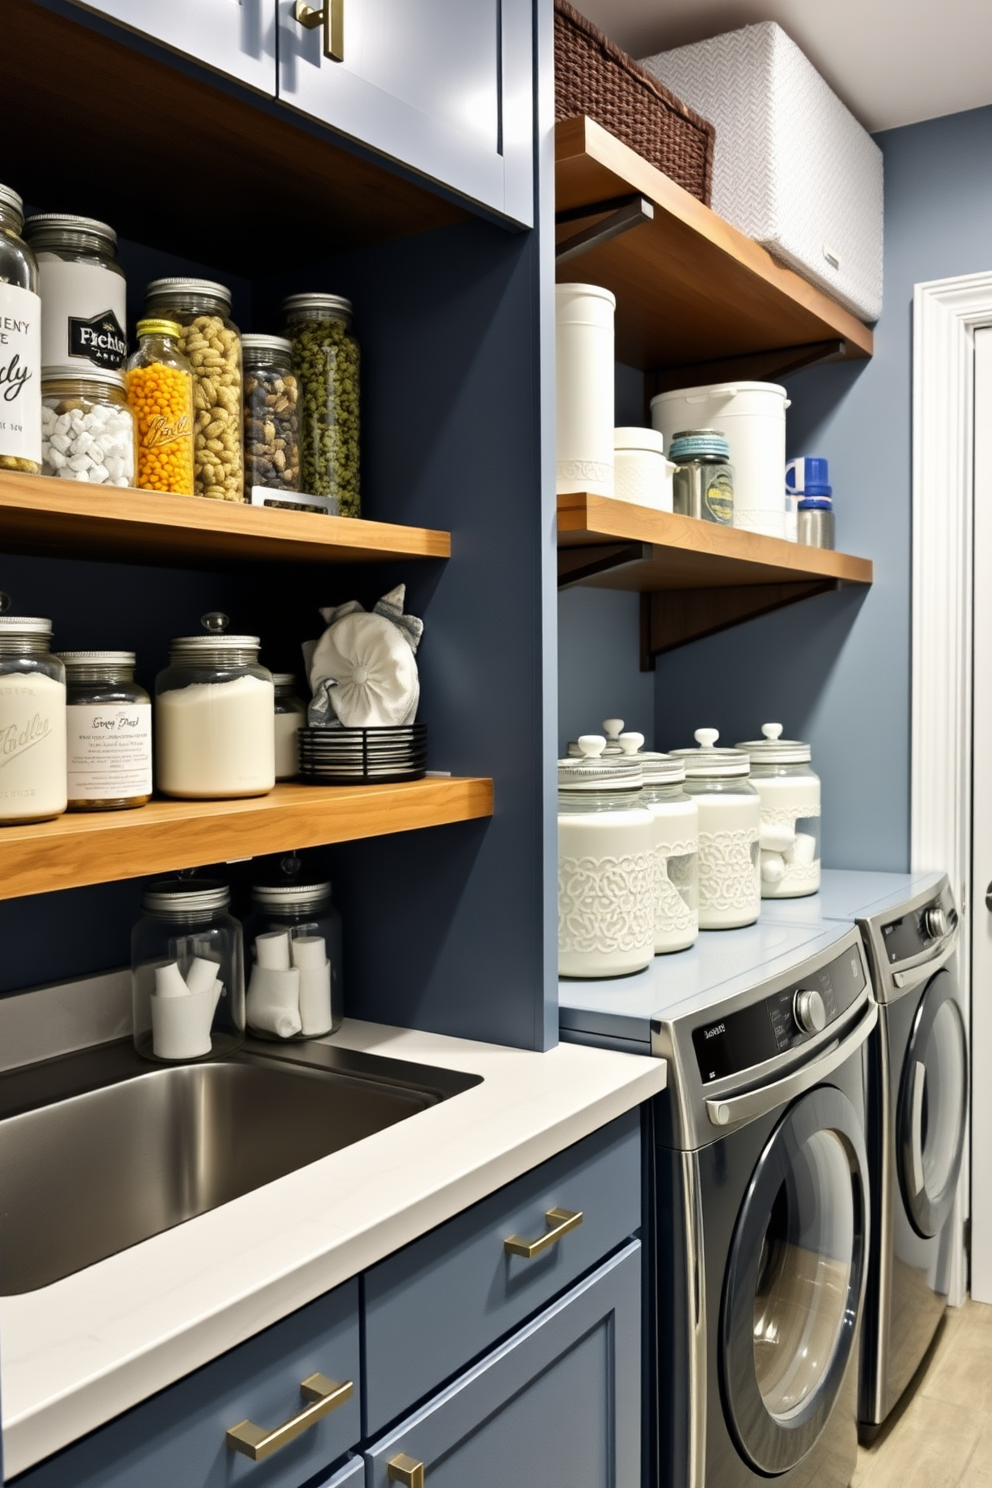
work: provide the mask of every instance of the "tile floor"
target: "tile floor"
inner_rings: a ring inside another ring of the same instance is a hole
[[[870,1449],[861,1449],[852,1488],[992,1488],[992,1305],[967,1302],[963,1308],[948,1310],[937,1343],[907,1402]]]

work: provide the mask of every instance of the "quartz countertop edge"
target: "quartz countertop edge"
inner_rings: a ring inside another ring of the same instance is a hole
[[[541,1053],[348,1020],[329,1043],[379,1055],[478,1074],[483,1083],[312,1164],[36,1292],[0,1298],[0,1390],[5,1474],[14,1476],[313,1300],[664,1089],[668,1070],[663,1060],[569,1044]]]

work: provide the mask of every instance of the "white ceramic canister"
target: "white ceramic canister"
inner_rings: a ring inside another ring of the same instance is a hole
[[[756,922],[761,908],[759,845],[761,802],[757,791],[749,780],[749,756],[740,750],[714,748],[719,735],[715,729],[699,729],[694,733],[700,748],[671,751],[674,757],[684,762],[686,773],[684,789],[695,801],[699,812],[699,927],[707,930],[736,928]]]
[[[654,817],[656,858],[655,867],[656,902],[655,913],[655,955],[677,952],[694,945],[698,935],[698,854],[699,814],[697,802],[684,791],[685,766],[683,761],[664,753],[638,752],[645,739],[638,733],[625,733],[620,736],[621,748],[640,763],[644,781],[642,798]]]
[[[566,977],[593,978],[620,976],[644,970],[653,960],[655,933],[655,826],[653,814],[643,802],[641,765],[626,756],[603,758],[605,739],[600,735],[583,735],[578,742],[583,755],[558,761],[558,912],[559,974]]]
[[[661,432],[669,448],[673,437],[679,430],[711,427],[721,429],[730,444],[730,459],[734,472],[734,526],[776,537],[785,537],[786,507],[782,473],[785,466],[786,434],[785,413],[790,404],[784,387],[772,383],[743,381],[708,385],[665,392],[653,397],[650,407],[653,426]]]
[[[761,891],[763,898],[787,898],[807,896],[819,890],[821,877],[820,842],[821,782],[811,766],[811,746],[805,742],[781,739],[782,724],[772,723],[762,725],[763,740],[741,742],[737,747],[748,753],[751,763],[751,778],[761,798],[760,855]]]
[[[67,214],[43,213],[27,218],[24,231],[38,262],[43,309],[42,332],[42,363],[46,369],[58,367],[84,376],[95,369],[119,371],[128,357],[125,275],[116,258],[117,233],[99,220]]]
[[[67,806],[66,738],[66,689],[64,664],[50,652],[52,621],[37,617],[23,617],[4,614],[10,602],[6,595],[0,595],[0,824],[19,824],[49,820],[64,813]]]
[[[663,437],[656,430],[629,426],[614,429],[614,495],[618,499],[657,510],[671,512],[673,508],[673,478],[675,466],[665,458]]]
[[[557,416],[556,493],[582,492],[608,496],[614,495],[614,329],[615,297],[608,289],[586,284],[558,284],[555,289],[556,309],[556,396]]]

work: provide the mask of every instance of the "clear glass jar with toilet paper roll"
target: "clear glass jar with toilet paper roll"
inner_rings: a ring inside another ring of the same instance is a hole
[[[336,1031],[343,1019],[342,951],[342,918],[332,900],[332,883],[311,877],[297,877],[293,865],[299,860],[285,859],[289,869],[282,880],[252,885],[252,910],[245,923],[248,970],[246,1017],[252,1034],[269,1040],[297,1040],[321,1037]]]
[[[135,1049],[145,1058],[168,1063],[188,1062],[229,1054],[243,1042],[245,1026],[244,963],[241,923],[230,913],[230,888],[215,880],[179,877],[150,884],[142,894],[142,915],[132,931],[132,999]]]

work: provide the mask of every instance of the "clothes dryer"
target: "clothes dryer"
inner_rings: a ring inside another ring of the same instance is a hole
[[[861,936],[850,926],[791,927],[761,922],[745,929],[701,936],[695,948],[677,957],[658,958],[646,972],[616,981],[560,983],[561,1038],[638,1051],[669,1060],[669,1088],[645,1107],[649,1225],[645,1248],[649,1313],[647,1318],[651,1484],[692,1488],[745,1488],[772,1475],[786,1488],[847,1488],[856,1465],[858,1335],[868,1257],[870,1205],[865,1137],[865,1045],[877,1019]]]

